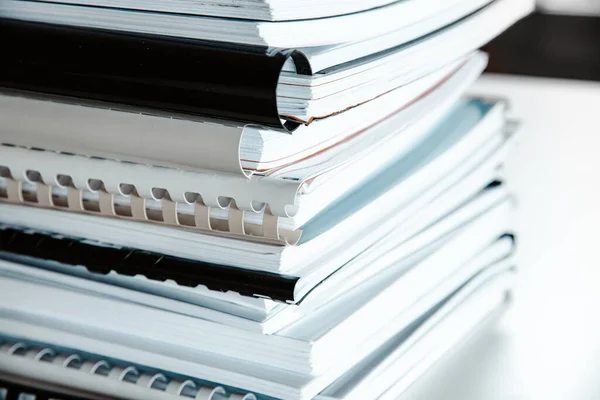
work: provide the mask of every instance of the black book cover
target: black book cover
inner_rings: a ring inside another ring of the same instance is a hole
[[[195,40],[118,32],[0,19],[0,43],[2,50],[2,61],[0,65],[0,88],[28,92],[32,95],[44,95],[61,96],[77,100],[129,106],[155,113],[162,112],[233,120],[243,124],[257,124],[270,127],[291,130],[297,127],[298,123],[281,120],[277,107],[276,87],[283,65],[291,57],[298,72],[310,74],[310,65],[301,53],[293,50],[273,49],[262,47],[219,44]]]
[[[100,274],[108,274],[111,270],[122,275],[133,276],[140,274],[157,281],[173,280],[182,286],[193,287],[203,285],[214,291],[234,291],[246,296],[266,297],[274,300],[287,301],[294,301],[294,290],[299,278],[260,271],[249,270],[164,255],[141,250],[96,245],[85,241],[39,233],[33,233],[11,228],[2,228],[0,232],[0,258],[5,258],[9,254],[27,257],[18,261],[27,264],[27,258],[45,261],[53,261],[66,265],[86,267],[89,272]]]

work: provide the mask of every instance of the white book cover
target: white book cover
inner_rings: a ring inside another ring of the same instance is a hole
[[[188,38],[280,48],[294,48],[331,45],[348,42],[356,42],[385,34],[403,27],[419,24],[445,13],[452,13],[452,9],[469,3],[472,12],[492,1],[488,0],[449,0],[442,2],[434,0],[399,1],[387,5],[362,12],[333,17],[309,20],[272,22],[148,12],[110,8],[92,7],[76,4],[12,0],[5,0],[0,5],[0,16],[7,18],[140,33]],[[356,26],[368,26],[370,29],[355,29]],[[533,1],[522,1],[530,7]]]

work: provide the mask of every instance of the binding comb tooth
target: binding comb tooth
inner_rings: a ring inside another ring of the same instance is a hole
[[[25,202],[23,195],[23,182],[8,178],[7,179],[6,198],[8,202],[21,203]]]
[[[11,173],[10,169],[6,166],[2,165],[0,165],[0,183],[4,183],[3,184],[0,188],[0,198],[8,198],[8,186],[9,178],[11,178]]]
[[[32,348],[27,352],[26,357],[32,359],[36,361],[50,361],[54,359],[56,355],[54,349],[47,347],[43,348]]]
[[[0,347],[1,351],[9,355],[22,355],[26,353],[27,347],[26,343],[22,342],[16,342],[12,343],[8,342],[10,343],[6,343]]]
[[[152,374],[144,373],[146,374],[141,374],[137,382],[137,384],[146,388],[164,390],[168,384],[168,380],[163,373],[156,373]]]
[[[133,366],[128,366],[124,367],[120,366],[116,366],[111,369],[108,375],[109,378],[121,381],[136,382],[140,374],[138,370]]]
[[[64,368],[73,368],[77,369],[81,367],[83,360],[79,355],[75,353],[69,354],[60,354],[56,355],[52,361],[53,364],[58,365]]]
[[[84,361],[79,369],[82,371],[88,372],[91,374],[109,375],[108,374],[111,368],[110,364],[104,360],[98,361]]]
[[[186,395],[189,397],[190,392],[197,393],[197,387],[194,381],[190,380],[180,381],[176,380],[172,380],[167,386],[166,391],[167,393],[179,395]]]
[[[256,396],[254,394],[250,393],[233,393],[229,395],[225,394],[219,394],[221,393],[217,394],[212,398],[209,400],[256,400]]]
[[[226,392],[224,388],[220,386],[214,387],[201,387],[198,391],[195,397],[196,400],[218,400],[217,397],[218,395],[225,396]]]

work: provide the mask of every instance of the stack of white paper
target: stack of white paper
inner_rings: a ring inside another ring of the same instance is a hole
[[[464,98],[465,91],[487,66],[487,56],[476,50],[528,12],[531,4],[519,0],[387,1],[332,1],[292,3],[286,0],[189,2],[87,0],[82,2],[9,0],[0,2],[0,37],[17,36],[28,49],[6,42],[7,61],[0,71],[0,399],[26,395],[46,399],[169,399],[183,396],[199,399],[393,399],[480,322],[502,308],[514,278],[514,233],[509,224],[514,201],[498,172],[517,136],[517,123],[506,120],[503,100]]]

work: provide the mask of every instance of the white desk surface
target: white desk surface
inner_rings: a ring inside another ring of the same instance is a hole
[[[571,81],[486,75],[470,91],[474,94],[509,98],[511,105],[510,115],[523,120],[523,129],[520,142],[506,166],[506,180],[518,197],[519,205],[514,226],[519,235],[519,249],[517,257],[520,275],[512,306],[497,323],[480,329],[447,356],[408,390],[402,399],[493,400],[539,399],[582,400],[600,399],[600,84]]]

